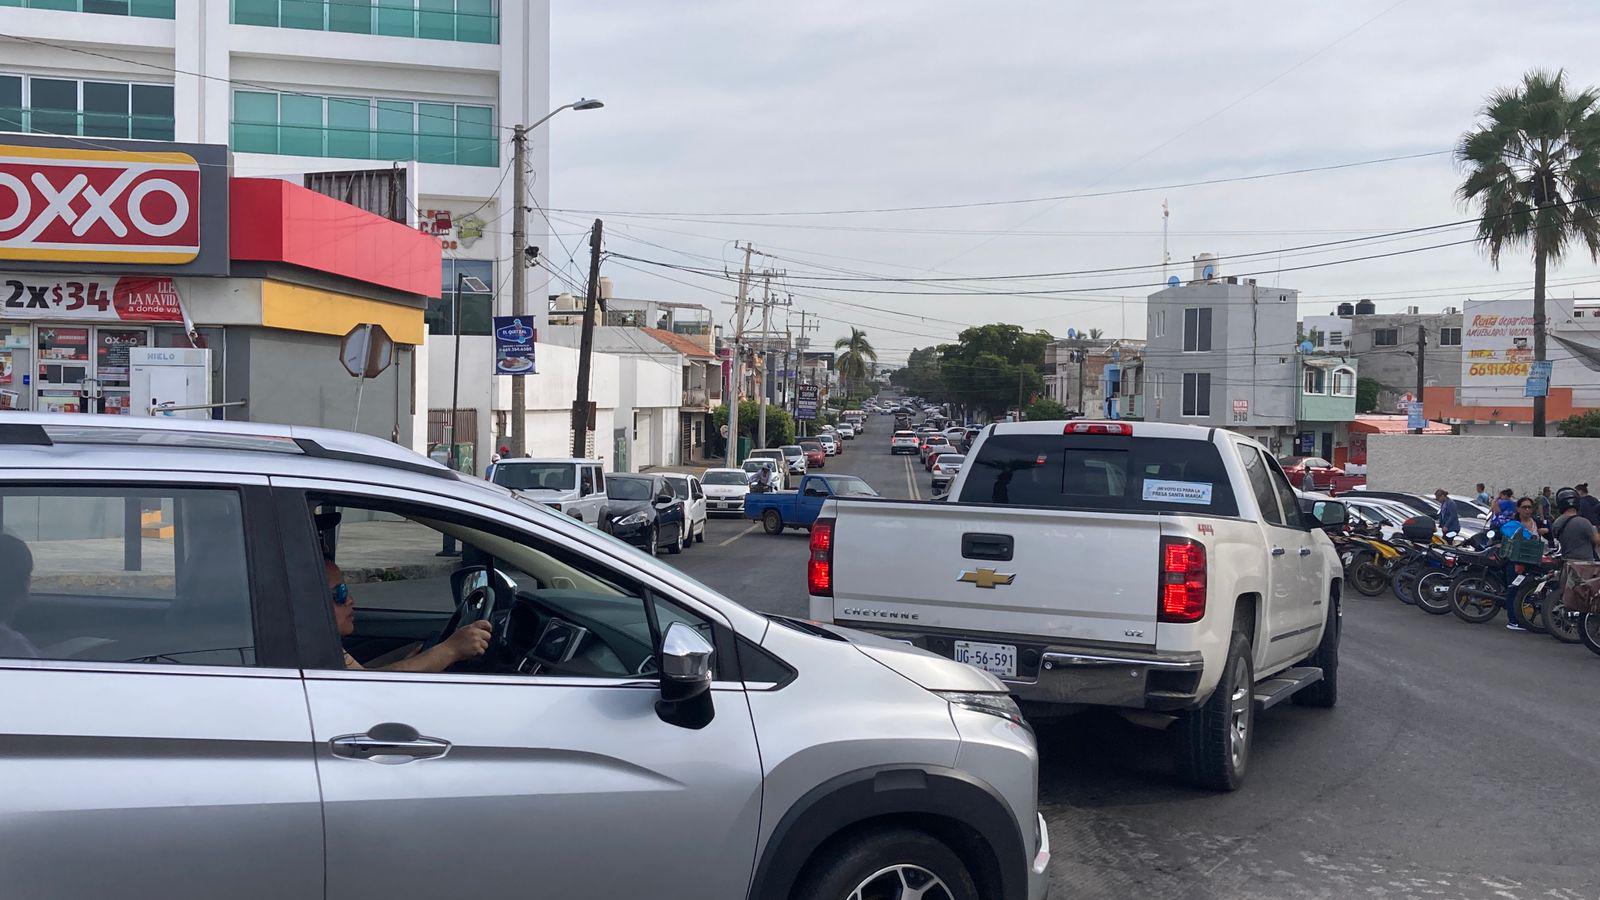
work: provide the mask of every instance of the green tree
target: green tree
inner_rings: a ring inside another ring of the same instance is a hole
[[[1361,414],[1376,412],[1382,385],[1377,379],[1368,377],[1358,377],[1356,393],[1356,411]]]
[[[851,335],[839,339],[835,342],[836,362],[843,384],[845,395],[850,396],[853,388],[858,390],[865,386],[870,371],[877,361],[877,355],[864,331],[851,326]]]
[[[766,446],[770,448],[793,443],[796,432],[794,419],[785,408],[769,404],[767,410],[766,433]],[[752,439],[752,446],[756,445],[754,439],[759,421],[759,400],[745,399],[740,402],[739,413],[740,434]],[[713,428],[719,435],[722,427],[727,424],[728,406],[722,405],[713,412]]]
[[[1531,247],[1534,264],[1534,358],[1546,360],[1546,278],[1549,264],[1560,262],[1571,244],[1581,244],[1594,261],[1600,262],[1600,93],[1592,89],[1571,93],[1563,72],[1533,71],[1526,73],[1518,86],[1495,91],[1488,99],[1477,127],[1462,137],[1455,154],[1468,173],[1457,194],[1465,203],[1481,208],[1477,235],[1496,269],[1503,249]],[[1534,435],[1546,435],[1546,398],[1536,396],[1533,407]]]
[[[1562,436],[1569,437],[1600,438],[1600,411],[1591,411],[1583,414],[1572,416],[1557,423],[1558,430]]]
[[[960,334],[958,343],[939,347],[939,367],[944,388],[942,399],[998,417],[1012,407],[1023,407],[1044,391],[1043,364],[1045,346],[1053,339],[1046,331],[1027,332],[1018,325],[994,323],[966,328]]]
[[[1046,397],[1042,397],[1033,401],[1025,410],[1025,419],[1031,421],[1041,421],[1062,420],[1068,418],[1069,412],[1066,407],[1053,399]]]

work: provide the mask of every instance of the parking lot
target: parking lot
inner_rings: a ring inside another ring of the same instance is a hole
[[[1259,717],[1250,782],[1236,794],[1210,794],[1175,785],[1165,734],[1133,725],[1113,715],[1091,715],[1041,725],[1041,799],[1053,840],[1052,897],[1347,897],[1592,898],[1600,895],[1600,859],[1588,838],[1600,829],[1600,770],[1593,751],[1600,743],[1600,719],[1594,711],[1600,660],[1580,645],[1563,645],[1541,635],[1506,633],[1502,620],[1481,626],[1424,614],[1389,597],[1367,598],[1349,591],[1345,607],[1340,705],[1330,711],[1280,705]],[[666,561],[758,611],[806,615],[804,530],[773,536],[741,518],[713,518],[704,544]],[[927,499],[930,479],[913,457],[889,455],[887,417],[879,418],[824,470],[861,476],[888,498]],[[883,560],[883,578],[892,580],[900,567],[941,565],[908,545],[901,558]]]

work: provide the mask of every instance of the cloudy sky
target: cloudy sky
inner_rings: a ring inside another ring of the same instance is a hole
[[[964,324],[1007,321],[1064,335],[1068,326],[1142,338],[1146,285],[1162,281],[1161,203],[1169,202],[1172,273],[1198,253],[1258,255],[1222,262],[1222,271],[1301,290],[1301,314],[1328,312],[1337,302],[1371,296],[1383,311],[1414,305],[1429,309],[1530,291],[1531,267],[1519,254],[1496,270],[1469,244],[1331,266],[1332,261],[1468,240],[1468,227],[1312,249],[1296,248],[1457,221],[1471,215],[1452,195],[1462,176],[1448,152],[1495,87],[1514,84],[1529,67],[1560,67],[1580,88],[1600,83],[1600,15],[1592,0],[1350,0],[1336,3],[1154,0],[960,3],[943,0],[744,0],[553,0],[551,28],[553,103],[584,95],[604,98],[605,110],[561,116],[552,123],[551,205],[557,231],[585,267],[581,234],[602,210],[610,252],[718,272],[737,267],[734,241],[752,241],[799,308],[821,316],[818,338],[830,341],[853,324],[866,328],[887,363],[910,349],[952,339]],[[612,258],[605,265],[620,295],[704,302],[725,323],[734,286],[719,278]],[[1600,266],[1575,256],[1552,275],[1552,293],[1600,296]],[[1073,272],[1141,266],[1145,269],[995,282],[837,281],[830,278],[907,279]],[[967,204],[1106,192],[1111,196],[932,210],[814,215],[792,213]],[[1162,187],[1390,158],[1408,160],[1202,186]],[[923,296],[957,290],[980,296]]]

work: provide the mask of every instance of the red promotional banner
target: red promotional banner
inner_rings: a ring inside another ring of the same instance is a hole
[[[174,281],[167,277],[125,276],[32,276],[0,274],[0,319],[88,320],[110,322],[184,322],[182,306]]]
[[[193,157],[181,152],[117,151],[0,145],[0,259],[125,263],[180,264],[194,260],[200,251],[200,166]]]

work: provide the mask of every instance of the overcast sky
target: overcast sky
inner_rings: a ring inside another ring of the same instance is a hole
[[[1452,195],[1461,175],[1449,153],[1350,169],[1084,199],[917,212],[755,217],[734,214],[957,204],[1160,186],[1450,150],[1492,92],[1536,66],[1563,68],[1579,88],[1600,83],[1600,15],[1592,0],[1351,0],[1343,2],[946,2],[942,0],[743,0],[552,0],[552,102],[600,96],[606,108],[552,121],[551,202],[558,232],[586,268],[582,231],[603,210],[609,251],[689,266],[736,267],[735,239],[775,256],[755,264],[787,269],[795,307],[823,316],[817,338],[830,342],[852,323],[867,329],[885,362],[902,360],[907,349],[952,339],[962,324],[1007,321],[1065,336],[1068,326],[1143,337],[1145,283],[1162,281],[1159,269],[975,285],[816,281],[837,271],[898,278],[1022,274],[1161,264],[1161,200],[1169,202],[1171,272],[1187,278],[1197,253],[1266,255],[1223,263],[1221,270],[1301,290],[1301,315],[1328,312],[1341,300],[1372,297],[1383,312],[1416,305],[1428,310],[1530,290],[1531,266],[1520,253],[1495,270],[1473,245],[1278,274],[1277,269],[1468,239],[1464,227],[1376,244],[1294,251],[1296,247],[1460,220],[1472,214]],[[619,295],[703,302],[728,321],[731,284],[614,259],[605,264]],[[1576,255],[1552,275],[1552,293],[1600,296],[1600,267]],[[1072,296],[930,297],[883,291],[1058,291]]]

